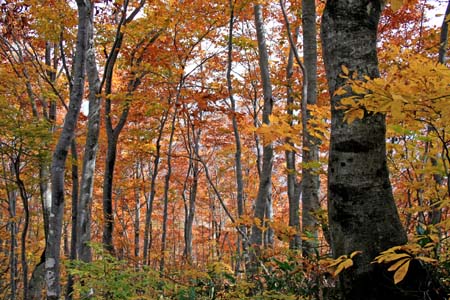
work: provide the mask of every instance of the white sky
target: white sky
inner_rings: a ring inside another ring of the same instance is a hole
[[[430,20],[427,25],[440,27],[442,24],[444,16],[448,1],[440,0],[432,0],[428,2],[432,4],[436,7],[434,9],[427,12],[427,15]]]

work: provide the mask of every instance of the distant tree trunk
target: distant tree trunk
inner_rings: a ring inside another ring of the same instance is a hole
[[[24,216],[23,221],[24,219],[23,227],[20,240],[21,240],[20,250],[21,254],[22,277],[23,289],[23,299],[28,299],[28,265],[26,255],[26,243],[29,225],[30,220],[29,201],[29,197],[24,183],[21,177],[21,163],[22,150],[20,147],[15,157],[11,157],[11,170],[15,180],[19,193],[22,203]]]
[[[7,229],[9,230],[9,250],[5,251],[9,256],[9,263],[8,267],[7,272],[9,271],[9,287],[10,291],[8,299],[13,300],[17,299],[17,284],[18,268],[17,245],[17,241],[18,227],[16,219],[16,213],[17,199],[18,195],[16,190],[11,187],[11,182],[14,182],[13,178],[14,172],[14,166],[8,162],[5,161],[3,150],[2,151],[2,155],[1,159],[2,165],[2,177],[7,195],[7,199],[9,218],[7,225]]]
[[[58,300],[61,294],[60,279],[60,248],[61,242],[62,224],[64,212],[64,178],[65,164],[69,148],[74,135],[79,114],[84,91],[85,75],[85,65],[87,48],[88,30],[88,25],[91,5],[88,1],[77,0],[78,12],[78,25],[77,42],[73,66],[73,87],[70,93],[70,99],[69,108],[66,115],[62,131],[53,153],[51,169],[52,189],[52,199],[51,212],[49,218],[49,231],[46,243],[46,259],[45,266],[46,272],[47,300]]]
[[[238,218],[243,218],[245,208],[244,201],[244,187],[241,156],[242,149],[236,113],[237,112],[236,103],[234,96],[231,74],[232,70],[233,34],[234,20],[235,20],[234,11],[234,5],[232,0],[230,0],[230,9],[229,32],[228,41],[227,64],[227,71],[226,75],[227,79],[227,87],[231,106],[233,131],[235,140],[235,172],[237,195],[237,202]],[[246,240],[247,230],[246,225],[241,225],[240,227],[241,234],[238,234],[237,248],[236,268],[235,269],[236,273],[240,273],[241,261],[242,257],[244,257],[248,247],[248,241]],[[244,235],[244,238],[241,236]]]
[[[254,247],[253,256],[251,270],[249,271],[254,271],[255,265],[254,263],[258,256],[260,247],[263,245],[263,233],[260,226],[267,226],[265,219],[270,211],[269,207],[272,207],[272,184],[273,148],[272,143],[265,143],[263,150],[263,159],[258,191],[257,197],[255,201],[254,217],[261,223],[252,225],[252,231],[250,239],[250,244]],[[264,100],[263,113],[263,123],[269,125],[270,123],[269,116],[271,115],[273,106],[272,91],[268,61],[268,55],[266,45],[264,24],[261,4],[254,5],[254,12],[257,35],[259,55],[259,61],[263,91]],[[268,244],[273,243],[273,239],[270,228],[267,239]]]
[[[134,255],[137,268],[138,267],[140,263],[139,263],[140,241],[140,211],[141,207],[140,202],[140,197],[141,191],[139,185],[134,188],[135,201],[134,212],[134,247]],[[139,159],[136,163],[135,170],[135,180],[138,181],[141,179],[140,168],[141,170],[141,163]]]
[[[289,247],[294,250],[301,249],[302,242],[300,233],[301,231],[299,210],[300,206],[299,200],[301,191],[301,183],[297,179],[297,175],[295,154],[296,154],[294,150],[286,150],[285,152],[287,173],[287,190],[289,205],[289,226],[295,228],[298,234],[294,235],[290,241]],[[291,45],[290,48],[286,72],[287,86],[287,98],[286,109],[289,116],[289,125],[294,126],[294,108],[293,110],[294,102],[294,98],[292,86],[292,81],[294,61],[294,52]],[[286,143],[294,146],[290,138],[286,139]],[[296,37],[298,34],[299,28],[297,26],[296,31]]]
[[[16,212],[17,196],[17,192],[11,189],[8,193],[8,207],[10,219],[8,223],[10,234],[10,239],[9,262],[10,284],[10,299],[15,300],[17,297],[17,287],[18,265],[17,242],[18,226],[16,220]]]
[[[346,79],[340,76],[342,65],[361,78],[365,75],[373,78],[379,76],[376,47],[377,35],[377,27],[383,3],[378,1],[340,0],[328,0],[323,14],[321,30],[324,60],[327,76],[332,110],[331,133],[328,173],[328,208],[332,250],[335,257],[359,250],[362,254],[355,256],[353,268],[342,273],[340,280],[344,299],[420,299],[414,296],[406,297],[398,286],[394,286],[390,273],[384,273],[382,266],[371,264],[372,259],[382,251],[394,246],[404,244],[407,240],[405,232],[401,225],[393,197],[386,160],[385,145],[385,116],[381,114],[365,114],[364,118],[349,124],[343,121],[344,111],[337,108],[342,97],[333,93],[346,84]],[[345,96],[353,95],[349,91]]]
[[[163,217],[162,231],[161,244],[161,249],[160,254],[161,256],[159,268],[160,272],[163,273],[165,268],[165,255],[167,244],[167,232],[168,210],[169,194],[170,182],[172,167],[171,163],[172,157],[173,143],[175,128],[176,118],[178,111],[178,106],[180,94],[180,90],[183,84],[183,80],[182,78],[179,84],[177,96],[176,100],[174,104],[174,110],[171,122],[171,128],[168,147],[167,154],[167,172],[165,176],[163,202],[164,200]]]
[[[194,219],[195,215],[196,205],[197,192],[198,188],[199,166],[199,161],[195,158],[199,157],[200,138],[201,134],[201,128],[196,130],[195,126],[193,125],[192,120],[188,120],[188,124],[191,128],[187,134],[187,140],[189,151],[189,161],[190,167],[186,178],[188,179],[192,170],[192,179],[191,183],[189,187],[189,196],[188,201],[185,201],[185,227],[184,229],[185,245],[184,253],[183,254],[188,263],[192,263],[192,242],[193,238],[192,233]]]
[[[154,200],[156,193],[156,179],[158,175],[159,170],[159,166],[161,155],[161,141],[166,121],[167,121],[169,111],[168,109],[164,111],[163,115],[160,120],[160,125],[156,142],[156,150],[154,159],[153,164],[153,170],[151,176],[150,189],[150,193],[146,201],[146,211],[145,224],[144,235],[143,258],[144,264],[149,265],[150,263],[149,256],[149,252],[152,246],[152,220],[153,206]]]
[[[303,0],[302,3],[303,51],[305,72],[306,80],[306,95],[302,95],[307,99],[302,99],[302,114],[303,132],[302,161],[303,165],[302,172],[302,218],[303,232],[309,237],[303,242],[302,249],[305,255],[309,255],[313,254],[317,251],[318,243],[318,235],[317,220],[313,214],[320,208],[319,197],[319,191],[320,187],[319,174],[315,165],[319,162],[318,151],[320,140],[312,136],[311,132],[312,128],[308,125],[311,115],[309,105],[315,105],[317,102],[317,48],[316,11],[315,0]]]
[[[89,85],[89,108],[86,140],[84,148],[84,152],[80,186],[80,194],[78,208],[78,215],[76,228],[77,240],[77,255],[79,260],[86,262],[90,262],[92,258],[91,249],[88,244],[91,240],[91,210],[94,182],[98,145],[100,126],[100,109],[101,105],[100,90],[100,81],[95,56],[95,49],[93,33],[93,14],[91,13],[89,24],[89,28],[88,48],[86,60],[86,69]]]

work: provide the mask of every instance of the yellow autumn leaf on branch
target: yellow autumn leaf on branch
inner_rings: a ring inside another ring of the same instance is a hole
[[[408,271],[410,263],[410,260],[409,260],[404,263],[404,264],[400,266],[394,274],[394,283],[396,284],[402,281],[405,277]]]

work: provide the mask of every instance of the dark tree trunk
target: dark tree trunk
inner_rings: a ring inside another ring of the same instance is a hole
[[[116,159],[117,144],[119,139],[120,134],[127,121],[130,108],[130,99],[125,99],[122,112],[117,124],[113,128],[113,121],[111,99],[106,97],[105,104],[105,124],[107,136],[107,150],[103,186],[103,215],[104,219],[102,240],[105,249],[114,255],[113,237],[114,221],[112,203],[112,194],[114,170]],[[107,58],[104,75],[98,91],[101,91],[105,83],[105,94],[107,96],[112,94],[112,84],[114,69],[123,41],[124,34],[123,27],[133,20],[146,3],[146,0],[140,0],[139,4],[135,7],[131,13],[127,16],[129,5],[129,1],[125,1],[121,9],[121,18],[116,30],[116,34],[113,46]],[[143,75],[138,76],[132,71],[131,79],[128,83],[128,90],[127,98],[131,97],[131,93],[136,90],[140,83]],[[142,57],[135,57],[136,51],[133,54],[133,62],[142,63]],[[149,44],[154,42],[159,34],[155,34],[146,45],[147,48]],[[130,67],[137,67],[134,64]]]
[[[112,130],[112,134],[108,134],[108,145],[104,175],[103,188],[103,209],[104,223],[103,230],[102,241],[106,250],[113,254],[114,254],[113,237],[114,222],[113,211],[112,194],[113,176],[114,168],[116,160],[117,142],[117,137],[115,137]]]
[[[392,193],[386,161],[385,146],[385,116],[381,114],[365,114],[364,118],[349,124],[343,121],[344,111],[337,108],[342,97],[333,93],[346,84],[346,79],[340,75],[343,66],[347,67],[351,73],[355,72],[360,79],[364,75],[373,78],[379,76],[376,47],[377,27],[383,3],[378,1],[342,0],[329,0],[324,11],[321,30],[324,60],[331,99],[332,114],[331,135],[328,172],[328,207],[332,250],[335,257],[357,251],[363,252],[354,259],[355,266],[342,273],[340,280],[344,299],[423,299],[418,290],[419,281],[411,280],[407,287],[415,292],[405,293],[401,285],[394,286],[391,272],[385,272],[382,266],[370,263],[374,257],[382,251],[394,246],[406,243],[407,239],[399,218]],[[416,271],[409,271],[418,274],[416,278],[423,278],[418,267]],[[349,91],[345,96],[353,95]]]

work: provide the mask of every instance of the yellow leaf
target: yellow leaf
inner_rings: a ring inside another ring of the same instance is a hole
[[[346,255],[341,255],[341,256],[334,260],[333,259],[333,263],[330,264],[329,267],[332,267],[342,263],[347,257]]]
[[[396,262],[388,268],[388,271],[394,271],[396,270],[402,265],[406,262],[410,260],[410,258],[404,258],[402,259],[401,259]]]
[[[352,91],[357,94],[366,94],[367,92],[367,90],[366,89],[362,87],[357,85],[353,85],[352,87]]]
[[[350,259],[346,259],[340,264],[339,264],[337,268],[333,274],[333,276],[336,276],[345,269],[346,269],[352,266],[353,265],[353,261]]]
[[[401,8],[403,4],[403,1],[401,0],[392,0],[390,1],[391,7],[391,8],[394,12]]]
[[[342,96],[343,95],[347,93],[347,92],[344,88],[341,88],[337,89],[334,93],[334,95]]]
[[[352,97],[349,97],[341,99],[341,101],[340,101],[342,105],[350,106],[354,106],[356,104]]]
[[[351,109],[346,112],[344,119],[349,124],[358,119],[363,119],[364,115],[364,110],[362,109]]]
[[[410,257],[410,255],[406,253],[392,253],[388,252],[376,257],[375,260],[379,263],[381,263],[386,262],[384,263],[391,262],[397,260],[401,258]]]
[[[357,255],[362,253],[362,251],[355,251],[350,254],[350,258],[352,258],[356,256]]]
[[[401,102],[397,101],[395,101],[391,103],[391,110],[392,116],[396,119],[402,119],[404,115],[403,110],[402,111],[403,106]]]
[[[397,270],[394,275],[394,283],[396,284],[402,281],[405,277],[407,273],[409,268],[410,260],[407,261],[407,262],[397,269]]]
[[[349,75],[349,70],[345,65],[341,65],[341,68],[343,72],[345,75]]]
[[[437,260],[429,257],[425,257],[419,256],[421,257],[416,257],[416,259],[421,260],[428,263],[432,263],[437,262]]]

